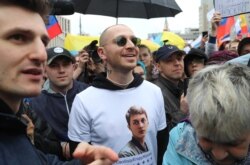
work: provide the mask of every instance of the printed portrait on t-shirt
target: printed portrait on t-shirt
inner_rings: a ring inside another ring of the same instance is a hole
[[[149,124],[147,114],[145,110],[141,107],[131,106],[133,107],[130,107],[126,114],[126,118],[128,126],[128,128],[131,132],[132,133],[132,137],[130,141],[122,148],[118,155],[119,155],[120,158],[128,157],[138,155],[144,153],[148,151],[148,147],[145,141],[145,137],[147,132],[148,126]]]

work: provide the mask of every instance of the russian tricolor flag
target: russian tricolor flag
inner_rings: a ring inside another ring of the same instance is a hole
[[[60,26],[55,16],[54,15],[50,15],[49,18],[48,25],[47,23],[46,28],[50,38],[51,39],[62,33],[61,27]]]
[[[231,17],[223,18],[221,21],[219,26],[217,30],[217,37],[219,46],[223,41],[221,40],[224,40],[228,35],[230,36],[231,29],[232,27],[235,23],[234,17],[233,16]]]

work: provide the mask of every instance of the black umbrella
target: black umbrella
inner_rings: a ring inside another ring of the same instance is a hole
[[[86,14],[102,15],[107,16],[116,17],[116,18],[120,17],[141,18],[145,18],[150,19],[148,18],[167,17],[172,17],[182,11],[175,1],[176,0],[72,0],[75,6],[75,11],[79,13]]]

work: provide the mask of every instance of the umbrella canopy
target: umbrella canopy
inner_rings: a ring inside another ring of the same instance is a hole
[[[116,18],[121,17],[143,18],[147,18],[147,19],[151,18],[164,17],[172,17],[182,11],[175,1],[176,0],[72,0],[74,4],[75,7],[75,11],[84,14],[90,14],[107,16],[116,17]]]
[[[64,41],[64,48],[65,48],[70,51],[73,55],[77,55],[79,51],[83,49],[83,48],[89,44],[94,40],[98,40],[99,42],[99,36],[85,36],[77,35],[67,34]],[[144,39],[142,39],[141,42],[141,44],[148,46],[151,51],[156,51],[161,46],[156,43],[152,41]]]
[[[160,45],[150,40],[144,39],[142,39],[141,42],[141,44],[145,45],[151,50],[149,51],[153,51],[151,52],[158,50],[160,47]]]
[[[183,50],[185,46],[185,42],[183,38],[176,34],[172,32],[166,31],[165,30],[162,34],[161,40],[164,42],[165,40],[167,44],[175,45],[176,46],[180,49]]]

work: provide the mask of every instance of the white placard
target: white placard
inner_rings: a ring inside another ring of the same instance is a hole
[[[155,165],[155,164],[152,157],[152,154],[149,150],[148,152],[134,156],[127,157],[123,158],[120,158],[119,161],[112,165]]]
[[[214,0],[215,10],[220,12],[222,16],[223,17],[227,17],[237,15],[242,13],[246,13],[250,12],[250,0]]]
[[[215,9],[211,9],[207,14],[207,19],[209,23],[212,19],[214,12],[215,14]]]

